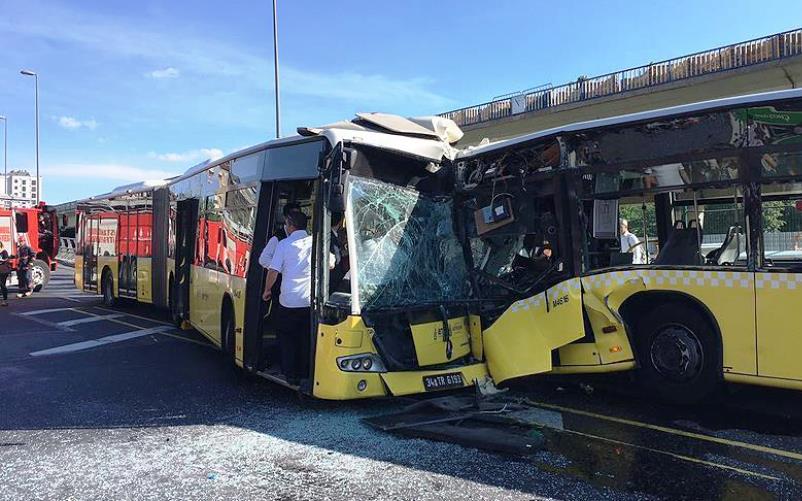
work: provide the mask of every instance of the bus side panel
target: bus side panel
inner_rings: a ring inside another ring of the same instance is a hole
[[[74,277],[74,285],[78,290],[83,291],[84,289],[83,277],[84,269],[84,259],[82,255],[76,253],[75,257],[73,279]]]
[[[744,271],[670,270],[659,270],[652,269],[617,271],[582,277],[586,290],[602,298],[609,296],[616,299],[610,303],[614,310],[638,290],[676,292],[692,297],[707,308],[716,320],[722,336],[724,372],[733,372],[745,374],[756,374],[754,277],[752,273]],[[638,289],[632,289],[631,284],[632,279],[639,279],[644,285]],[[631,290],[622,294],[618,293],[627,287]]]
[[[137,263],[137,267],[136,271],[137,275],[137,280],[136,284],[137,290],[137,300],[146,303],[153,303],[153,286],[152,281],[153,273],[152,258],[146,257],[139,257]]]
[[[552,351],[571,342],[584,337],[584,324],[582,310],[581,290],[579,277],[565,281],[551,288],[547,291],[514,303],[484,332],[483,339],[484,352],[489,372],[497,384],[507,380],[552,371]]]

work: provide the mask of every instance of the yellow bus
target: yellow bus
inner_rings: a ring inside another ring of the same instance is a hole
[[[357,120],[322,129],[304,129],[301,136],[268,142],[194,167],[174,179],[127,186],[79,202],[75,280],[78,287],[101,294],[107,306],[124,297],[170,309],[175,322],[198,329],[240,368],[322,399],[345,399],[421,393],[504,381],[551,370],[551,351],[581,336],[581,329],[568,335],[553,327],[566,324],[568,317],[557,310],[534,326],[518,321],[515,307],[507,313],[489,310],[476,292],[465,244],[463,213],[453,197],[454,148],[450,144],[462,134],[452,122],[438,119],[412,120],[380,114],[361,114]],[[311,331],[297,333],[309,340],[309,373],[297,384],[292,384],[279,363],[275,323],[276,308],[262,300],[265,272],[256,259],[271,235],[282,236],[283,209],[291,204],[310,216],[313,242]],[[339,242],[338,273],[329,269],[333,241]]]
[[[473,289],[484,302],[483,324],[502,325],[512,338],[524,322],[534,334],[546,324],[550,336],[566,342],[549,353],[555,375],[636,370],[638,380],[659,395],[678,402],[698,401],[714,392],[723,381],[802,389],[802,333],[797,312],[802,301],[802,90],[792,90],[730,98],[566,126],[460,152],[454,162],[456,181],[455,203],[464,210],[464,238],[471,262]],[[561,310],[563,314],[559,323],[542,322]]]

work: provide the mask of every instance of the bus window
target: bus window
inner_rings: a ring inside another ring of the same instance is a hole
[[[691,161],[612,172],[602,172],[582,175],[585,200],[582,205],[586,223],[585,236],[585,269],[589,271],[611,267],[647,265],[710,266],[746,265],[747,241],[742,189],[738,183],[740,164],[734,157]]]

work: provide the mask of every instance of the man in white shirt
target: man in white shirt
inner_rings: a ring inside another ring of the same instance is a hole
[[[628,221],[624,218],[619,221],[621,253],[632,253],[632,264],[644,264],[644,250],[637,236],[631,233],[628,228]]]
[[[290,384],[298,385],[301,379],[309,377],[310,312],[311,280],[312,238],[306,231],[308,217],[299,210],[291,210],[285,217],[285,229],[287,237],[277,243],[269,268],[263,296],[264,301],[272,300],[272,288],[280,273],[282,277],[279,300],[280,310],[276,316],[276,327],[281,355],[282,372]]]

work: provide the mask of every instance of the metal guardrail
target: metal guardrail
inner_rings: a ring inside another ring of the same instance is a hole
[[[472,125],[531,111],[535,111],[656,86],[697,77],[736,69],[795,56],[802,54],[802,28],[721,47],[642,66],[588,78],[581,77],[576,81],[544,89],[534,89],[506,95],[501,99],[443,113],[438,116],[452,119],[460,126]]]
[[[73,266],[75,262],[75,256],[76,244],[74,238],[62,237],[61,236],[59,248],[56,259],[59,263],[70,266]]]

